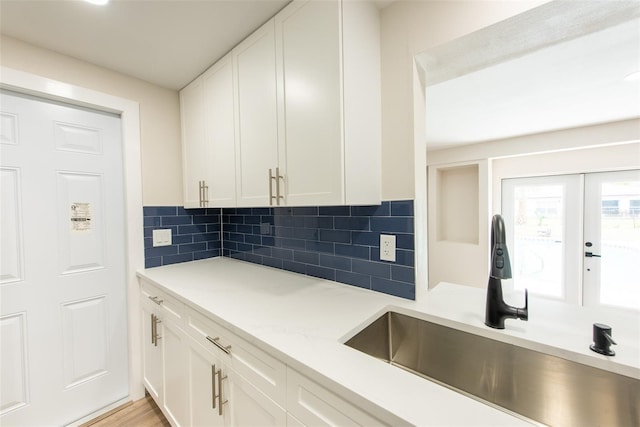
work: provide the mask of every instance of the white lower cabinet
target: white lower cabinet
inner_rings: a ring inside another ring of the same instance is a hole
[[[286,411],[236,372],[228,367],[223,367],[223,379],[226,375],[226,384],[223,380],[221,390],[223,402],[228,401],[229,426],[246,427],[265,426],[284,426],[286,423]]]
[[[236,335],[228,329],[196,310],[188,303],[183,303],[142,280],[141,308],[143,319],[143,383],[172,426],[231,426],[235,427],[310,426],[383,425],[380,421],[305,376],[290,368],[283,362]]]
[[[143,299],[141,304],[142,318],[142,341],[143,363],[143,379],[145,387],[157,403],[161,400],[163,383],[162,378],[162,347],[158,347],[156,340],[156,333],[157,315],[152,303]]]
[[[187,356],[186,337],[183,331],[174,324],[169,321],[164,321],[162,327],[163,371],[164,386],[163,389],[163,404],[168,418],[175,426],[188,426],[188,408],[189,404],[188,397],[188,384],[184,368],[187,362]]]
[[[188,415],[187,381],[184,374],[184,369],[187,359],[187,355],[185,341],[186,337],[182,329],[183,317],[183,305],[179,302],[151,285],[145,284],[142,289],[141,303],[143,326],[143,376],[145,386],[172,425],[177,426],[189,426]]]
[[[190,416],[191,426],[232,426],[236,427],[273,426],[284,426],[286,422],[286,411],[229,366],[229,362],[224,363],[218,357],[191,338],[189,349],[189,376]]]
[[[376,426],[383,425],[383,423],[312,380],[289,368],[287,372],[287,410],[294,418],[292,425],[317,426]]]
[[[191,338],[188,350],[188,366],[189,370],[188,379],[189,383],[190,417],[190,424],[195,427],[200,426],[212,426],[210,427],[222,426],[225,424],[220,410],[216,392],[218,388],[217,379],[217,370],[221,368],[220,360]]]

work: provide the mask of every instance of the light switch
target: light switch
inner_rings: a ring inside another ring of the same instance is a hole
[[[171,229],[156,229],[152,231],[153,241],[153,247],[168,246],[172,245],[172,238]]]

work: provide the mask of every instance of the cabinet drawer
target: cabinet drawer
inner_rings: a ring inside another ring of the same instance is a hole
[[[143,280],[140,280],[141,288],[141,297],[142,303],[146,305],[151,304],[151,305],[158,316],[164,321],[170,321],[182,327],[184,323],[184,304],[157,287]]]
[[[303,425],[310,426],[377,426],[384,425],[381,421],[373,417],[312,380],[289,368],[287,372],[287,412],[293,415],[292,425],[296,425],[294,420]]]
[[[230,331],[187,305],[186,310],[186,330],[195,340],[214,353],[219,355],[228,366],[232,367],[235,371],[281,406],[284,407],[286,399],[286,365],[273,357],[244,340],[238,337]],[[219,346],[211,341],[216,338]]]

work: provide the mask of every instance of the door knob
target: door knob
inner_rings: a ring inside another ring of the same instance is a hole
[[[597,254],[592,253],[594,252],[586,251],[585,253],[585,257],[591,258],[594,257],[601,257],[601,255]],[[588,241],[584,243],[587,248],[591,248],[593,245],[593,243],[589,241]]]

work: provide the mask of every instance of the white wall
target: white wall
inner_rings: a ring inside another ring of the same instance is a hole
[[[0,39],[0,65],[109,94],[138,102],[140,107],[143,201],[143,205],[162,205],[169,206],[182,204],[182,178],[181,163],[179,99],[177,91],[167,89],[100,67],[2,35]]]
[[[635,141],[640,139],[640,118],[621,121],[554,131],[474,144],[428,152],[427,159],[428,165],[441,164],[487,158],[510,157],[536,153],[547,153],[578,149],[586,147],[594,147]]]
[[[382,103],[382,194],[384,200],[410,199],[415,197],[414,176],[414,89],[414,69],[413,58],[417,54],[545,3],[548,0],[533,0],[511,1],[505,0],[485,1],[407,1],[398,0],[381,11]]]

